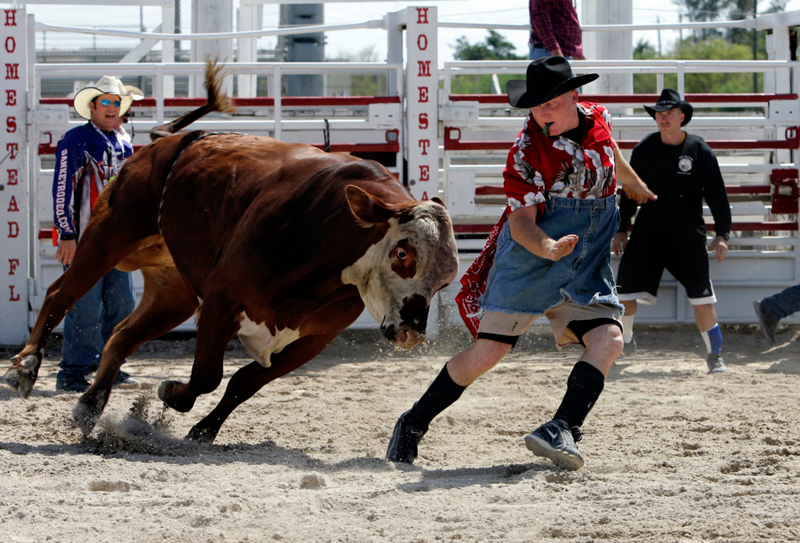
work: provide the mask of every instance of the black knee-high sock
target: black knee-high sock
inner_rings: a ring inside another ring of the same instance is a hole
[[[413,426],[426,430],[433,419],[448,407],[458,400],[466,387],[457,384],[451,379],[446,364],[427,390],[411,409],[407,416],[406,421]]]
[[[561,404],[553,418],[563,420],[571,427],[580,427],[604,388],[604,376],[602,372],[587,362],[579,361],[574,366],[568,379],[567,390]]]

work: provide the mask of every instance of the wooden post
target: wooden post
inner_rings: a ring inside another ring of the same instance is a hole
[[[583,32],[584,55],[590,60],[629,60],[633,58],[633,37],[631,31],[625,32],[618,31],[614,32]],[[632,24],[632,0],[612,0],[608,2],[596,0],[583,0],[581,14],[581,24],[586,25],[623,24]],[[603,74],[597,81],[584,87],[586,93],[595,94],[631,94],[633,90],[633,74]]]
[[[192,32],[196,34],[233,32],[233,11],[232,0],[192,0]],[[191,58],[192,62],[204,62],[209,58],[213,59],[218,58],[220,62],[233,62],[233,40],[227,39],[220,40],[197,40],[192,42]],[[191,76],[190,96],[201,97],[205,96],[204,79],[203,75]],[[232,87],[231,76],[226,77],[222,86],[222,93],[232,96]]]
[[[428,200],[437,195],[439,183],[438,168],[439,164],[438,149],[438,75],[437,28],[437,7],[409,7],[406,12],[407,20],[407,44],[408,58],[406,79],[407,83],[408,184],[411,194],[419,200]]]
[[[27,173],[27,48],[28,40],[26,11],[21,9],[5,9],[0,12],[0,42],[2,49],[2,77],[0,81],[0,215],[0,295],[0,344],[13,345],[24,344],[28,336],[29,215],[29,183]]]

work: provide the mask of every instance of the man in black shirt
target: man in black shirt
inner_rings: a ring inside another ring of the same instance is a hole
[[[638,204],[622,195],[620,203],[620,227],[612,242],[612,248],[616,255],[622,254],[617,277],[618,295],[626,310],[622,320],[626,354],[636,352],[631,329],[638,301],[648,305],[655,304],[662,273],[665,268],[686,288],[688,298],[695,310],[695,319],[708,350],[707,363],[710,374],[726,371],[721,355],[722,337],[713,304],[717,301],[709,276],[708,252],[714,252],[718,263],[725,259],[731,224],[731,212],[724,184],[715,155],[702,138],[686,133],[681,129],[691,120],[693,109],[675,90],[663,89],[656,106],[644,108],[658,123],[659,131],[648,135],[633,149],[630,164],[658,197],[641,206],[629,241],[627,232]],[[711,211],[715,222],[716,236],[707,249],[703,208],[704,198]]]

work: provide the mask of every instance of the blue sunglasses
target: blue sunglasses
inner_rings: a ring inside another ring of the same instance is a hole
[[[118,100],[112,101],[108,99],[103,99],[99,101],[102,106],[109,106],[113,104],[116,107],[120,107],[121,103],[122,102]]]

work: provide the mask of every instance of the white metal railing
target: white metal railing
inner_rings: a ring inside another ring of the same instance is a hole
[[[685,75],[693,73],[756,73],[769,74],[777,78],[779,74],[789,73],[792,83],[792,90],[800,89],[800,61],[773,61],[769,60],[751,61],[687,60],[618,60],[608,61],[588,60],[586,61],[570,61],[575,73],[591,72],[601,74],[656,74],[658,92],[664,88],[664,74],[673,74],[677,76],[676,90],[683,96],[685,92]],[[444,64],[444,97],[452,95],[452,79],[459,75],[521,75],[523,79],[529,61],[451,61]],[[729,105],[729,107],[741,107],[741,105]]]
[[[520,118],[525,112],[510,116],[505,105],[450,101],[453,78],[462,75],[514,75],[523,78],[528,62],[491,61],[487,62],[463,61],[445,62],[443,73],[443,92],[444,126],[461,127],[465,131],[481,131],[502,133],[513,139],[520,127]],[[670,73],[775,73],[779,71],[790,71],[795,88],[800,88],[800,61],[763,61],[749,62],[727,61],[605,61],[574,61],[573,65],[575,72],[616,73],[656,73],[662,76],[659,91],[663,88],[663,75]],[[692,121],[694,127],[701,131],[741,129],[777,130],[797,126],[800,122],[797,99],[772,104],[766,96],[762,102],[733,102],[726,100],[693,104],[698,113],[707,108],[752,108],[760,111],[744,115],[722,115],[704,116],[696,114]],[[653,126],[652,119],[645,114],[629,114],[615,115],[614,124],[615,133],[627,129],[651,130]],[[763,173],[771,166],[762,164],[732,164],[722,166],[730,173],[743,173],[749,169]],[[610,108],[642,108],[642,100],[631,94],[630,99],[616,102]],[[685,96],[685,80],[680,78],[677,91]],[[448,114],[448,108],[460,109],[461,115]],[[777,105],[782,106],[788,113],[779,113]],[[784,135],[776,133],[772,138],[779,139]],[[477,171],[484,172],[484,166],[479,166]],[[444,168],[450,167],[446,158]],[[470,166],[452,166],[464,169]]]
[[[266,76],[270,79],[270,97],[274,99],[273,116],[271,120],[249,120],[249,126],[254,129],[271,131],[274,137],[280,138],[283,129],[290,125],[294,128],[321,128],[323,120],[314,121],[312,126],[301,126],[302,121],[283,119],[281,79],[283,75],[316,74],[331,74],[344,73],[354,75],[368,74],[387,75],[392,74],[402,82],[403,65],[399,64],[379,63],[325,63],[231,63],[224,66],[225,73],[232,75],[246,75],[250,74]],[[38,92],[43,77],[74,77],[76,73],[80,73],[82,78],[90,76],[96,78],[111,72],[121,76],[131,75],[151,77],[153,82],[153,94],[156,99],[155,115],[151,125],[146,123],[142,126],[148,129],[165,123],[164,88],[164,79],[169,76],[196,75],[202,72],[205,65],[201,63],[177,63],[99,64],[35,64],[34,69],[34,85],[37,90],[37,99],[41,99]],[[207,121],[198,121],[197,126],[213,130],[218,128],[214,127]],[[400,127],[402,117],[399,107],[393,123]],[[397,92],[401,103],[403,96],[402,88],[398,88]],[[370,119],[366,119],[359,124],[370,123]]]
[[[268,30],[269,29],[216,33],[205,33],[183,34],[177,35],[173,33],[147,33],[109,29],[82,27],[73,27],[36,23],[36,31],[60,32],[104,36],[157,40],[173,40],[177,39],[199,41],[253,38],[302,34],[332,31],[340,31],[360,29],[386,29],[385,22],[381,20],[371,20],[366,22],[341,25],[317,25],[292,27]]]

